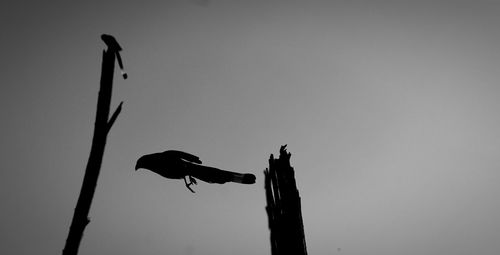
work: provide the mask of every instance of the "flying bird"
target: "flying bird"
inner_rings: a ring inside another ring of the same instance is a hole
[[[232,182],[244,184],[254,184],[256,179],[255,175],[247,173],[238,173],[207,166],[203,166],[201,160],[196,156],[185,152],[174,150],[168,150],[163,152],[144,155],[138,159],[135,168],[137,170],[142,168],[147,169],[169,179],[183,179],[187,188],[194,193],[190,186],[197,183],[196,179],[209,183],[214,183],[223,184],[227,182]]]
[[[117,59],[122,75],[124,79],[127,79],[128,76],[126,72],[124,72],[124,69],[120,53],[118,52],[122,51],[122,49],[115,38],[111,35],[106,34],[102,34],[101,37],[101,38],[107,46],[109,50],[115,52]]]

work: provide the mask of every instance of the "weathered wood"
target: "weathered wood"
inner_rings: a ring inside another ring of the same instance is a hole
[[[95,191],[101,166],[108,133],[111,127],[121,110],[121,103],[113,115],[110,121],[108,121],[111,100],[115,58],[116,54],[113,50],[109,49],[103,52],[102,68],[101,73],[100,88],[98,96],[96,116],[94,131],[91,148],[79,197],[77,201],[65,246],[63,250],[63,255],[76,255],[80,245],[84,230],[90,221],[88,216]]]
[[[277,159],[271,154],[269,161],[269,168],[264,171],[266,196],[267,204],[266,209],[268,216],[268,222],[270,231],[271,251],[272,255],[288,255],[292,254],[301,255],[307,255],[306,243],[305,241],[303,223],[301,212],[301,207],[300,196],[297,188],[293,169],[289,162],[291,154],[286,151],[286,145],[281,146],[279,158]]]

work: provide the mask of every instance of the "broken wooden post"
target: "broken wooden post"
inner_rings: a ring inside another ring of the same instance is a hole
[[[269,161],[269,168],[264,171],[265,179],[265,186],[267,205],[266,209],[268,216],[271,244],[271,251],[272,255],[288,255],[292,254],[301,255],[307,255],[306,243],[305,241],[300,198],[296,185],[294,170],[290,163],[291,154],[286,151],[286,145],[280,147],[280,154],[278,160],[271,154]]]
[[[121,111],[123,101],[118,107],[110,118],[109,117],[114,69],[114,66],[116,53],[114,49],[108,48],[108,50],[103,52],[102,69],[101,73],[100,88],[98,96],[97,108],[95,124],[90,154],[87,164],[81,189],[74,212],[65,246],[63,250],[63,255],[77,255],[79,247],[85,228],[90,221],[88,216],[95,191],[104,153],[107,136],[113,124]]]

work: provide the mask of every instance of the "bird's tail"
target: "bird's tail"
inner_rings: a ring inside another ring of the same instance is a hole
[[[232,181],[233,182],[244,184],[251,184],[255,183],[256,179],[255,175],[251,174],[248,174],[234,173]]]

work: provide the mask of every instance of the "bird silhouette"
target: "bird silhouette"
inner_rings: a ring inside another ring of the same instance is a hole
[[[245,184],[251,184],[255,183],[255,175],[247,173],[238,173],[207,166],[203,166],[201,160],[196,156],[185,152],[174,150],[167,150],[167,151],[145,155],[140,157],[137,161],[135,168],[135,170],[141,169],[146,169],[156,173],[166,178],[173,179],[183,179],[187,188],[194,193],[190,186],[197,183],[196,179],[209,183],[214,183],[223,184],[227,182],[231,182]]]
[[[108,49],[115,53],[120,69],[121,72],[124,79],[127,79],[128,76],[124,69],[120,53],[119,52],[123,50],[115,38],[111,35],[105,34],[103,34],[102,33],[101,38],[106,45],[107,45]]]

